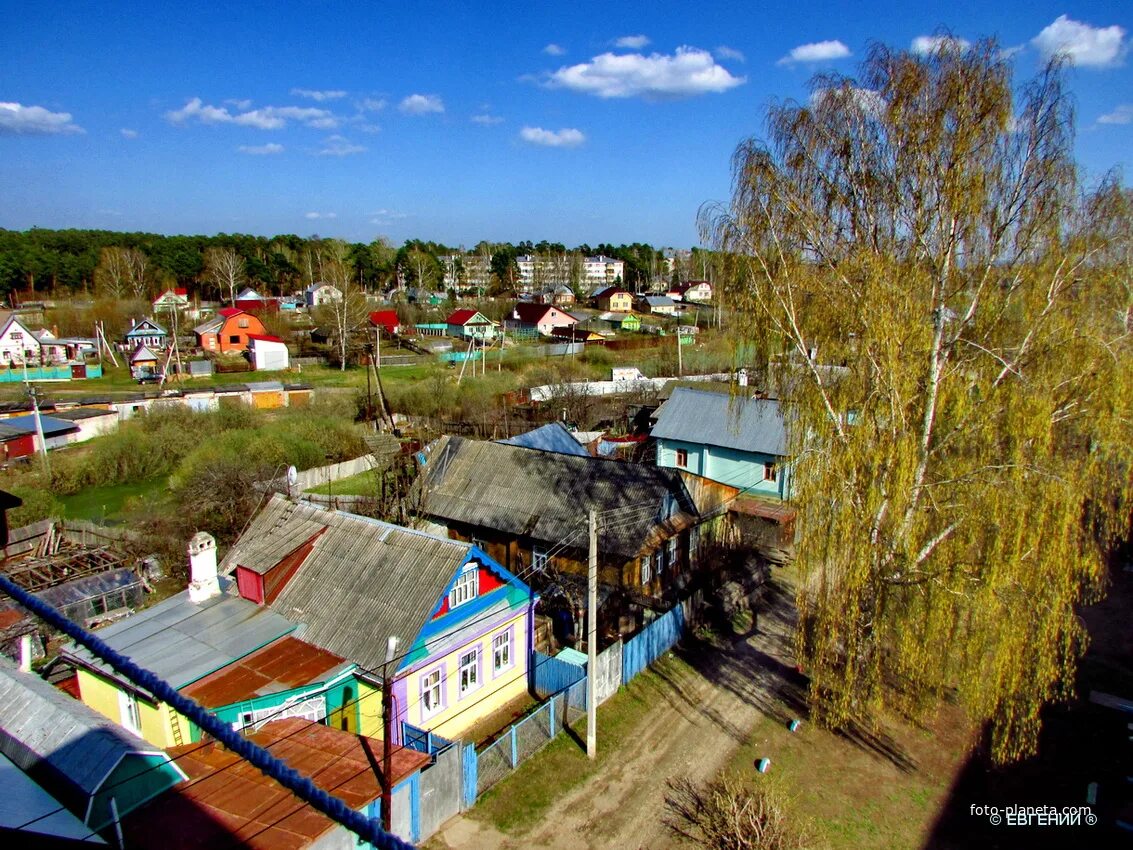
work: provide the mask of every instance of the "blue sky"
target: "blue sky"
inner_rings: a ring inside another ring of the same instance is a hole
[[[928,12],[906,3],[547,3],[229,3],[212,13],[185,3],[26,3],[0,2],[0,228],[87,227],[172,233],[315,233],[354,240],[419,238],[470,246],[479,239],[695,245],[698,206],[729,196],[729,156],[740,140],[761,130],[765,106],[775,98],[805,98],[807,79],[824,69],[850,73],[872,40],[906,48],[946,27],[959,39],[993,35],[1014,49],[1017,79],[1030,77],[1051,50],[1067,50],[1075,61],[1070,83],[1078,106],[1078,158],[1091,176],[1118,165],[1133,174],[1133,2],[953,2]]]

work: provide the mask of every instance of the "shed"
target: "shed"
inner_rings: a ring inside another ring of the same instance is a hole
[[[258,371],[281,371],[289,368],[289,353],[286,345],[283,340],[275,336],[248,333],[248,348],[254,368]]]

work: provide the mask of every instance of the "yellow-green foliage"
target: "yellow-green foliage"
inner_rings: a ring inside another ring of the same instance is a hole
[[[1081,197],[1072,156],[1072,113],[1054,64],[1014,99],[1010,67],[992,41],[964,50],[948,43],[927,57],[874,48],[856,79],[818,78],[809,105],[785,104],[771,108],[769,143],[749,142],[736,153],[733,205],[707,213],[703,225],[731,253],[735,276],[729,296],[752,317],[751,333],[791,419],[801,536],[798,649],[811,677],[811,699],[818,718],[835,725],[885,704],[916,712],[953,687],[975,719],[992,721],[994,756],[1005,761],[1034,751],[1042,705],[1069,693],[1085,638],[1075,607],[1100,593],[1105,550],[1128,523],[1131,469],[1130,221],[1129,195],[1107,184],[1108,202]]]

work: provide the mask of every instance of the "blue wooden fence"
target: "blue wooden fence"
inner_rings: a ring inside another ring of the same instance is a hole
[[[637,635],[624,643],[622,658],[622,685],[626,684],[651,663],[671,648],[683,635],[685,627],[685,617],[683,607],[678,604],[670,611],[656,619]]]
[[[448,748],[453,746],[454,742],[429,731],[414,726],[403,721],[402,726],[402,739],[405,747],[434,757]]]
[[[534,687],[536,694],[540,697],[548,697],[560,692],[582,680],[586,677],[586,670],[584,666],[570,663],[536,651],[534,667]]]

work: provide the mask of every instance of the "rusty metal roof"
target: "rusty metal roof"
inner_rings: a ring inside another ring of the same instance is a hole
[[[337,825],[246,761],[216,743],[189,745],[169,750],[190,778],[122,820],[127,846],[188,850],[240,847],[255,850],[289,850],[307,847]],[[382,742],[295,718],[270,722],[249,738],[357,811],[380,797]],[[430,756],[402,747],[393,752],[391,773],[394,785],[427,764]]]
[[[770,501],[746,494],[737,498],[728,505],[729,511],[739,514],[758,517],[770,520],[780,524],[795,519],[797,512],[795,508],[787,504]]]
[[[260,696],[323,681],[352,666],[339,656],[290,636],[286,636],[220,670],[193,683],[181,692],[208,708],[216,708]]]

